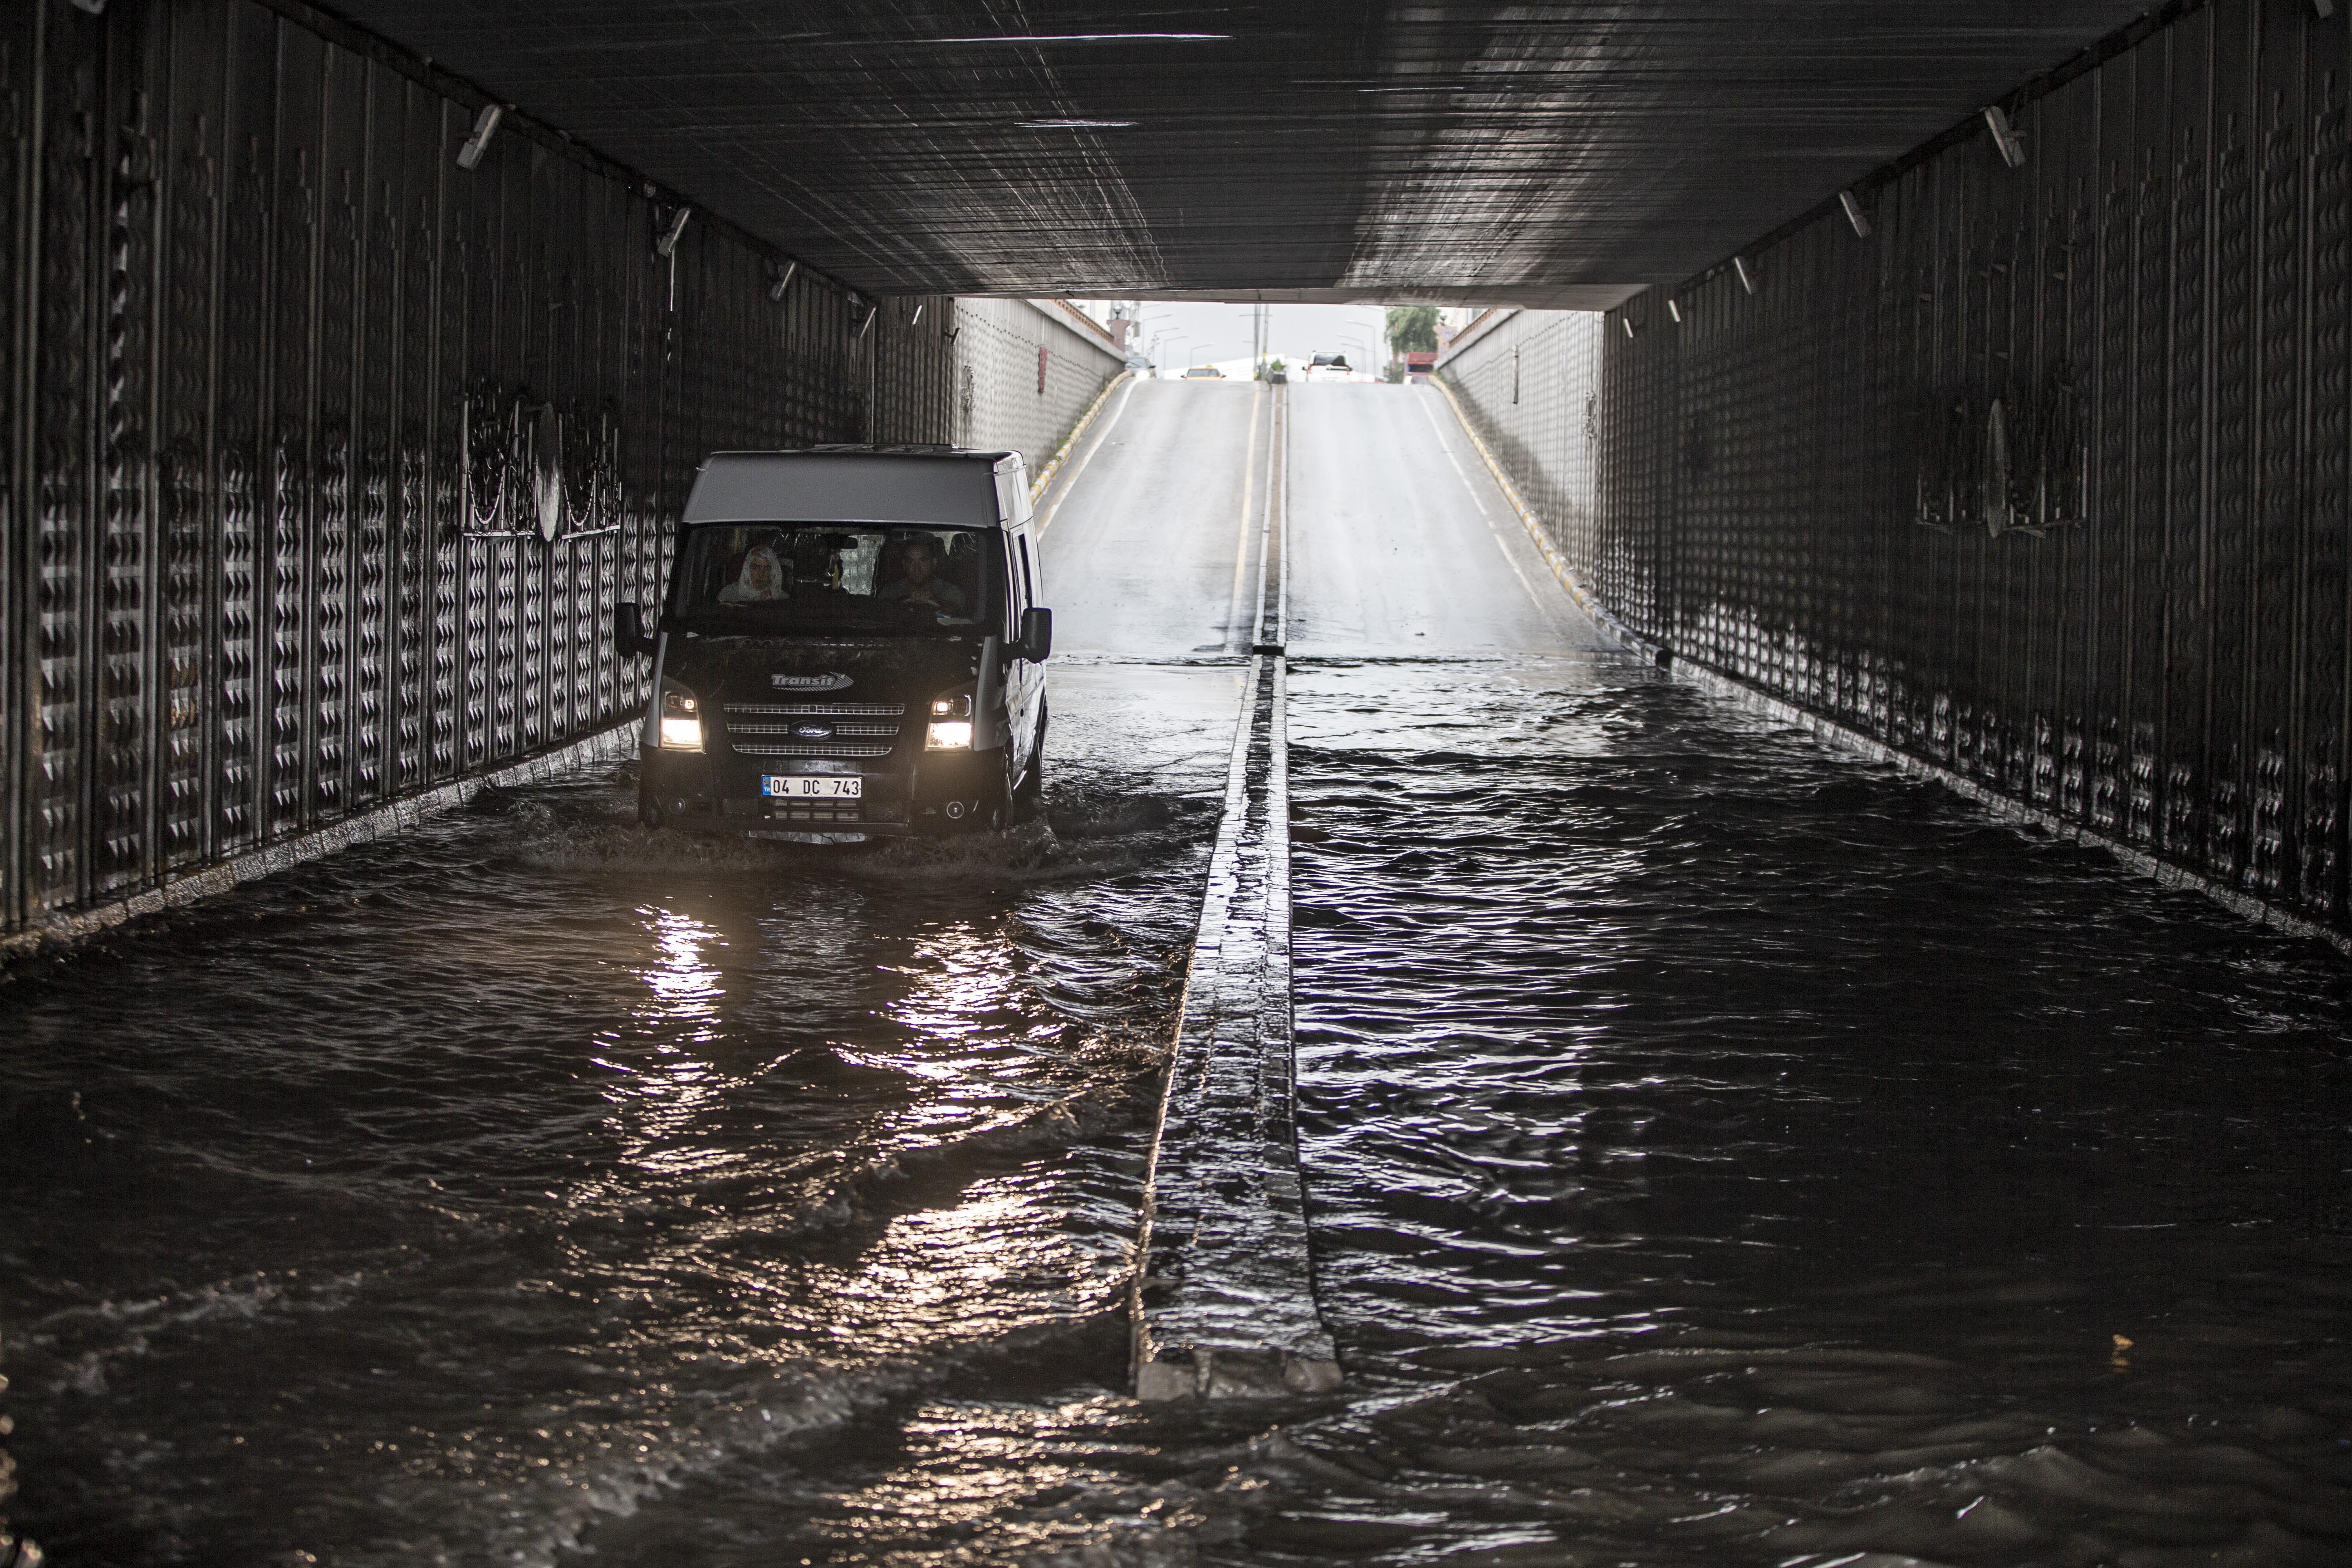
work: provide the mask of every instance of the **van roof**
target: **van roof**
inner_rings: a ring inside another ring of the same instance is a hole
[[[946,443],[906,443],[877,446],[861,443],[826,443],[798,448],[719,450],[708,455],[703,467],[719,459],[858,456],[877,456],[999,461],[1020,454],[1009,449],[961,448]]]
[[[842,446],[824,449],[715,452],[701,464],[680,522],[900,522],[991,528],[1001,526],[1000,479],[1011,482],[1011,472],[1000,473],[1017,454],[938,447],[903,447]]]

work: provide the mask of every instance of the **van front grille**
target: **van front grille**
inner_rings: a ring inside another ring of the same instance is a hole
[[[866,759],[887,757],[893,749],[888,745],[861,744],[824,741],[758,742],[736,740],[730,734],[730,746],[738,755],[759,757]]]
[[[905,703],[850,703],[782,702],[778,703],[729,703],[727,709],[728,713],[764,717],[853,717],[896,718],[904,715]]]
[[[727,733],[731,749],[740,756],[857,760],[887,757],[892,752],[905,710],[905,703],[778,702],[774,703],[730,703],[725,706]],[[802,724],[828,721],[832,733],[824,737],[802,737],[795,732]]]

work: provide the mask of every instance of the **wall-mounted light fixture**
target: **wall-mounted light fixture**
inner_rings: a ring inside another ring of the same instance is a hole
[[[2007,166],[2013,169],[2022,167],[2026,159],[2021,135],[2013,129],[2004,110],[1996,104],[1983,109],[1983,117],[1991,133],[1997,149]]]
[[[682,235],[692,212],[691,206],[681,205],[675,214],[665,232],[656,242],[655,251],[657,256],[667,259],[671,257]]]
[[[486,105],[479,112],[471,132],[457,153],[456,162],[460,168],[470,171],[478,166],[502,117],[502,107],[496,104]]]
[[[919,301],[915,306],[908,323],[910,328],[919,324],[924,310],[923,302]]]
[[[1738,279],[1747,294],[1753,296],[1757,291],[1754,277],[1744,257],[1734,257],[1733,267]]]
[[[797,260],[787,261],[780,272],[773,274],[769,292],[772,301],[782,301],[799,267]]]
[[[1683,318],[1678,303],[1675,300],[1669,298],[1666,301],[1666,309],[1670,317],[1675,323],[1681,324]]]
[[[1633,321],[1629,315],[1621,314],[1620,320],[1626,337],[1631,340],[1636,336],[1636,330]]]
[[[863,321],[856,331],[856,337],[862,340],[873,326],[878,314],[878,304],[869,307]]]
[[[1857,237],[1868,238],[1872,231],[1871,226],[1860,205],[1851,191],[1841,191],[1838,199],[1842,209]]]
[[[2326,19],[2334,16],[2335,8],[2334,0],[2314,0],[2314,6],[2318,18]]]

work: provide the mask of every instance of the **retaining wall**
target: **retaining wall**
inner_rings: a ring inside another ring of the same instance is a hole
[[[2347,736],[2352,717],[2346,493],[2352,418],[2347,331],[2347,24],[2307,6],[2231,2],[2167,10],[2004,101],[2026,155],[2013,169],[1974,121],[1856,187],[1866,237],[1833,205],[1789,226],[1699,279],[1638,296],[1600,324],[1591,511],[1579,521],[1571,487],[1550,520],[1592,589],[1633,630],[1696,664],[2027,807],[2286,915],[2347,931]],[[1562,415],[1526,397],[1525,361],[1544,328],[1526,317],[1454,352],[1444,370],[1539,493],[1556,464]],[[1502,401],[1499,354],[1517,343],[1523,403]]]
[[[1019,450],[1026,458],[1033,477],[1043,468],[1104,385],[1124,368],[1123,358],[1093,323],[1055,301],[1017,299],[959,299],[953,306],[955,375],[954,440],[975,448]]]

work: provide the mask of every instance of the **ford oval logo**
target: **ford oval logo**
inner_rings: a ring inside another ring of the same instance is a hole
[[[772,689],[781,690],[829,691],[844,689],[854,684],[852,678],[837,671],[814,675],[772,673],[771,681]]]
[[[793,733],[801,739],[817,740],[830,738],[834,732],[831,724],[819,722],[803,722],[794,726]]]

